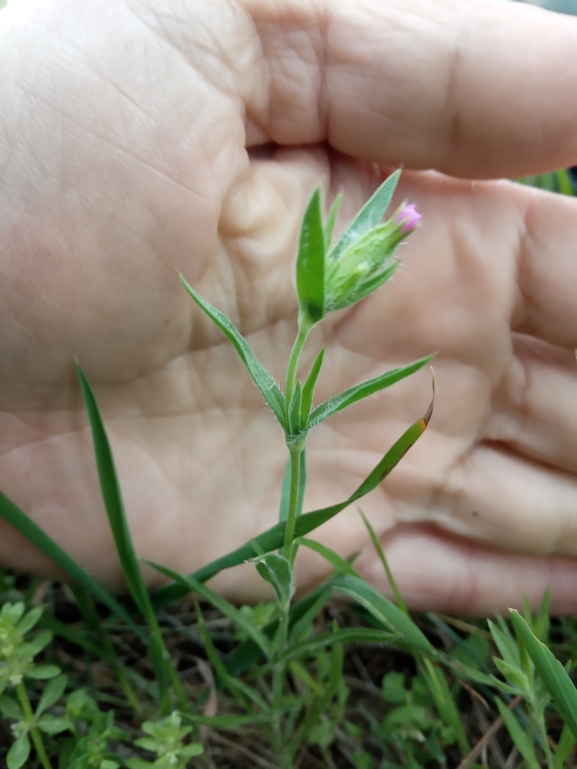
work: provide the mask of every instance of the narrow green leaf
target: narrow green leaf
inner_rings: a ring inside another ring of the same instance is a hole
[[[424,432],[432,414],[433,400],[425,415],[407,429],[350,497],[342,503],[301,515],[296,521],[295,537],[304,536],[314,530],[353,503],[377,487],[398,463]],[[190,575],[190,578],[204,582],[223,570],[240,564],[259,554],[255,548],[255,542],[265,553],[279,548],[283,546],[286,523],[282,522],[274,526],[252,540],[228,554],[208,564]],[[188,592],[186,584],[178,580],[179,584],[171,584],[152,591],[151,596],[154,606],[159,608],[179,599]]]
[[[399,179],[401,172],[398,170],[388,177],[359,212],[329,255],[329,259],[338,259],[342,252],[351,244],[371,229],[379,225],[390,203]]]
[[[285,404],[283,395],[277,384],[252,351],[244,338],[232,323],[224,314],[200,297],[188,283],[181,274],[180,280],[191,297],[198,305],[222,331],[234,347],[250,375],[279,422],[286,432],[287,426],[285,416]]]
[[[387,268],[380,271],[376,274],[359,284],[355,291],[351,293],[351,298],[350,303],[355,303],[360,301],[383,285],[391,278],[398,268],[400,263],[395,257],[392,262]]]
[[[326,401],[315,409],[311,414],[306,429],[311,429],[331,416],[352,404],[390,386],[417,371],[431,361],[434,356],[430,355],[420,359],[406,366],[389,371],[375,378],[354,386]]]
[[[308,426],[308,420],[312,406],[315,389],[322,365],[326,348],[322,347],[314,363],[303,387],[302,395],[301,418],[302,424]]]
[[[344,559],[329,547],[317,541],[301,537],[297,541],[299,545],[302,545],[318,553],[334,567],[339,572],[360,578],[359,574],[353,567],[349,561]]]
[[[501,716],[512,740],[530,769],[540,769],[540,764],[535,755],[534,747],[530,738],[522,729],[515,715],[510,711],[498,696],[495,700]]]
[[[563,729],[555,752],[554,763],[554,769],[563,769],[563,764],[569,756],[577,740],[566,724]]]
[[[196,607],[196,611],[201,638],[205,651],[215,673],[221,681],[237,699],[247,707],[252,702],[263,712],[267,711],[267,705],[258,692],[240,678],[234,674],[229,673],[226,667],[214,645],[208,633],[201,609],[197,602]],[[258,660],[262,653],[259,648]]]
[[[370,523],[360,508],[358,508],[363,522],[369,533],[372,543],[376,550],[386,575],[397,605],[405,614],[409,615],[409,611],[404,601],[391,571],[380,541]]]
[[[35,714],[37,716],[41,715],[44,711],[53,706],[60,698],[63,694],[66,687],[67,679],[67,675],[60,675],[49,682],[44,689]]]
[[[288,752],[292,760],[297,752],[302,742],[307,739],[308,734],[319,718],[326,710],[337,691],[342,679],[343,661],[344,657],[342,644],[337,643],[332,646],[328,683],[325,686],[321,695],[317,697],[314,703],[299,726],[289,746]]]
[[[126,517],[119,483],[111,448],[101,415],[92,389],[78,361],[76,367],[84,401],[88,414],[91,429],[102,496],[117,550],[127,584],[134,599],[143,615],[149,622],[153,612],[134,550]]]
[[[344,628],[317,635],[309,639],[290,646],[279,657],[279,662],[285,662],[313,655],[326,648],[332,646],[336,643],[353,643],[357,644],[364,643],[380,644],[389,643],[399,638],[399,634],[394,632],[367,628]]]
[[[325,236],[325,252],[329,252],[337,214],[343,197],[342,193],[339,193],[336,197],[331,207],[324,230]]]
[[[506,663],[513,667],[519,667],[520,663],[519,654],[519,650],[517,645],[506,626],[504,629],[499,628],[489,619],[487,623],[494,642],[501,656]]]
[[[297,617],[294,610],[298,605],[293,605],[291,615],[289,616],[290,638],[290,643],[295,643],[299,642],[303,639],[308,638],[312,632],[313,624],[321,611],[331,597],[331,590],[324,590],[319,593],[306,609]]]
[[[288,410],[288,423],[290,435],[295,436],[301,433],[302,429],[301,415],[302,395],[302,387],[301,382],[297,380],[294,391],[291,398]]]
[[[10,500],[0,492],[0,517],[4,519],[57,565],[75,581],[82,585],[111,610],[114,616],[126,623],[132,631],[136,633],[141,640],[147,640],[142,631],[134,622],[124,607],[103,587],[92,577],[36,524]]]
[[[434,700],[439,715],[444,722],[454,730],[461,751],[465,756],[470,750],[469,742],[454,698],[443,670],[428,659],[423,658],[419,666],[420,670],[427,683]]]
[[[148,644],[148,655],[156,680],[158,687],[158,701],[163,704],[163,712],[168,706],[168,700],[169,680],[167,658],[164,646],[156,634],[151,634]]]
[[[166,576],[171,578],[186,588],[186,593],[193,592],[197,593],[225,615],[242,629],[259,645],[266,657],[270,658],[272,651],[271,643],[261,631],[255,627],[248,617],[193,576],[184,576],[162,565],[146,560],[145,562]]]
[[[29,738],[27,733],[22,733],[15,741],[12,745],[6,757],[6,763],[7,769],[20,769],[27,761],[30,754],[31,747]]]
[[[399,633],[408,644],[416,650],[429,654],[434,653],[434,648],[413,620],[372,586],[362,579],[344,574],[338,574],[332,583],[333,591],[349,596],[366,609],[385,627]]]
[[[318,187],[314,192],[307,207],[302,223],[296,267],[296,286],[299,303],[300,313],[314,324],[321,320],[324,314],[324,307],[325,233],[323,228],[320,191]]]
[[[536,638],[525,621],[517,611],[511,609],[511,620],[517,634],[517,638],[523,643],[534,664],[537,671],[554,702],[559,712],[572,732],[574,737],[577,738],[577,690],[563,666],[554,656],[547,646]]]

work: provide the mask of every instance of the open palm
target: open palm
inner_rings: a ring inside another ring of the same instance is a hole
[[[0,14],[1,127],[0,488],[106,585],[123,584],[100,496],[91,442],[72,361],[77,356],[93,385],[111,437],[136,551],[186,573],[246,541],[276,521],[286,456],[283,435],[230,345],[183,291],[176,275],[180,270],[200,294],[229,315],[274,377],[281,381],[297,324],[292,268],[302,212],[314,186],[321,183],[327,204],[343,190],[341,229],[382,179],[385,167],[406,166],[397,196],[417,203],[425,223],[403,246],[403,264],[391,282],[354,309],[332,315],[313,333],[302,358],[306,367],[324,342],[328,349],[316,397],[325,399],[351,384],[434,351],[438,401],[428,431],[363,507],[383,541],[404,597],[414,607],[485,613],[518,603],[526,593],[534,603],[550,583],[557,611],[577,610],[577,381],[573,350],[577,336],[577,204],[507,182],[470,182],[467,178],[513,176],[577,161],[577,145],[569,130],[576,111],[551,97],[575,89],[577,74],[556,74],[577,41],[576,24],[534,9],[470,2],[335,2],[327,12],[314,2],[88,2],[24,0]],[[309,474],[305,510],[345,499],[395,440],[427,407],[432,390],[427,369],[315,429],[308,442]],[[347,510],[320,530],[318,536],[345,555],[361,551],[357,567],[385,591],[387,585],[357,510]],[[0,556],[8,566],[50,574],[50,566],[9,527],[1,525]],[[231,598],[247,600],[263,595],[260,579],[249,565],[219,576],[214,584]],[[325,574],[326,564],[311,554],[300,562],[300,585],[304,590]],[[523,59],[527,38],[544,53]],[[518,91],[530,79],[531,100]],[[542,114],[545,100],[559,111]]]

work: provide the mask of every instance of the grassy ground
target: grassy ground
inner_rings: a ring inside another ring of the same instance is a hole
[[[530,698],[502,692],[497,684],[465,680],[445,665],[445,713],[437,701],[421,655],[408,653],[402,642],[381,644],[347,644],[337,689],[310,729],[295,758],[294,766],[309,769],[324,767],[392,768],[397,767],[492,767],[501,769],[526,766],[576,766],[577,753],[573,747],[563,762],[548,764]],[[159,719],[154,672],[143,644],[133,632],[111,619],[106,608],[98,605],[99,623],[90,630],[70,588],[4,574],[0,600],[45,606],[45,619],[39,622],[58,630],[57,621],[66,624],[68,638],[56,635],[40,656],[42,662],[55,664],[68,675],[66,692],[86,691],[97,705],[92,714],[75,715],[65,693],[49,711],[58,718],[69,717],[79,735],[65,729],[60,735],[43,737],[53,766],[106,767],[138,755],[151,761],[155,755],[134,745],[142,733],[142,721]],[[214,681],[193,601],[186,599],[158,616],[169,652],[192,708],[204,716],[235,717],[248,711],[241,701]],[[177,765],[200,767],[280,767],[280,757],[259,723],[233,723],[226,729],[197,724],[196,738],[204,744],[204,754]],[[485,621],[466,622],[430,614],[415,618],[434,646],[458,664],[465,663],[483,677],[490,673],[505,681],[492,657],[502,658]],[[296,668],[289,673],[289,688],[305,709],[313,688],[326,686],[331,653],[324,651],[304,659],[302,671]],[[225,616],[203,605],[204,622],[216,648],[224,658],[245,638]],[[314,619],[317,636],[337,623],[339,627],[372,626],[351,604],[331,602]],[[577,657],[577,620],[558,620],[545,633],[557,657],[566,662]],[[116,657],[137,697],[138,712],[120,684],[115,666],[87,649],[85,644],[101,645],[103,633],[108,637]],[[507,702],[531,749],[533,760],[525,760],[511,737],[495,704],[498,697]],[[550,701],[545,709],[544,724],[552,755],[556,754],[564,721]],[[67,741],[79,743],[81,735],[89,735],[83,760],[76,764],[54,760]],[[264,692],[271,687],[270,673],[257,663],[240,678]],[[15,720],[4,716],[0,728],[0,760],[2,767],[14,738],[9,725]],[[33,710],[47,682],[30,680],[27,686]],[[266,623],[271,606],[250,610],[259,624]],[[33,751],[24,766],[34,768],[42,765]],[[462,727],[462,734],[451,718],[452,704]],[[83,641],[84,647],[72,640],[75,631]]]

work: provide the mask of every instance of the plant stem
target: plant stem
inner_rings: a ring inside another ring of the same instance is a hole
[[[295,530],[299,495],[300,475],[300,458],[303,448],[290,451],[290,486],[289,501],[285,533],[284,550],[284,556],[287,560],[291,561],[291,548]]]
[[[16,691],[29,728],[30,736],[31,734],[40,761],[44,769],[53,769],[50,761],[46,752],[42,737],[35,723],[34,714],[32,710],[25,686],[21,681],[16,687]]]
[[[297,370],[299,361],[304,345],[309,334],[313,327],[308,320],[303,320],[299,318],[299,325],[298,332],[290,356],[287,369],[285,392],[285,400],[287,413],[295,387]]]

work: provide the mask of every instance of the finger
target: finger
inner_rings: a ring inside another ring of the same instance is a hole
[[[461,452],[445,435],[437,434],[429,428],[426,446],[415,446],[405,460],[385,482],[383,487],[393,500],[400,500],[395,506],[395,519],[401,523],[434,523],[444,530],[488,546],[496,544],[505,551],[544,556],[554,555],[577,557],[577,478],[510,452],[500,444],[481,443]]]
[[[259,127],[261,139],[290,145],[326,140],[342,152],[384,163],[419,169],[433,167],[451,175],[478,178],[510,176],[570,165],[577,159],[577,103],[571,97],[577,86],[577,70],[566,65],[573,60],[577,41],[577,20],[512,3],[415,0],[382,3],[377,0],[342,0],[330,3],[290,0],[273,4],[266,0],[244,0],[260,35],[264,60],[258,91],[268,93],[268,99],[249,99],[247,124]]]
[[[455,536],[447,536],[433,527],[399,526],[386,535],[383,541],[386,556],[394,578],[405,601],[412,610],[439,611],[457,615],[488,616],[497,612],[506,613],[508,608],[522,608],[523,600],[527,596],[533,611],[537,608],[546,590],[552,589],[552,613],[559,615],[576,613],[577,607],[577,562],[559,557],[537,558],[526,555],[505,553],[480,546]],[[392,592],[382,565],[371,545],[366,549],[355,563],[356,567],[367,580],[392,598]]]
[[[500,442],[514,451],[561,470],[577,474],[577,370],[574,352],[547,345],[528,337],[520,337],[515,340],[515,355],[509,368],[493,395],[491,413],[483,429],[482,438],[489,441]]]

